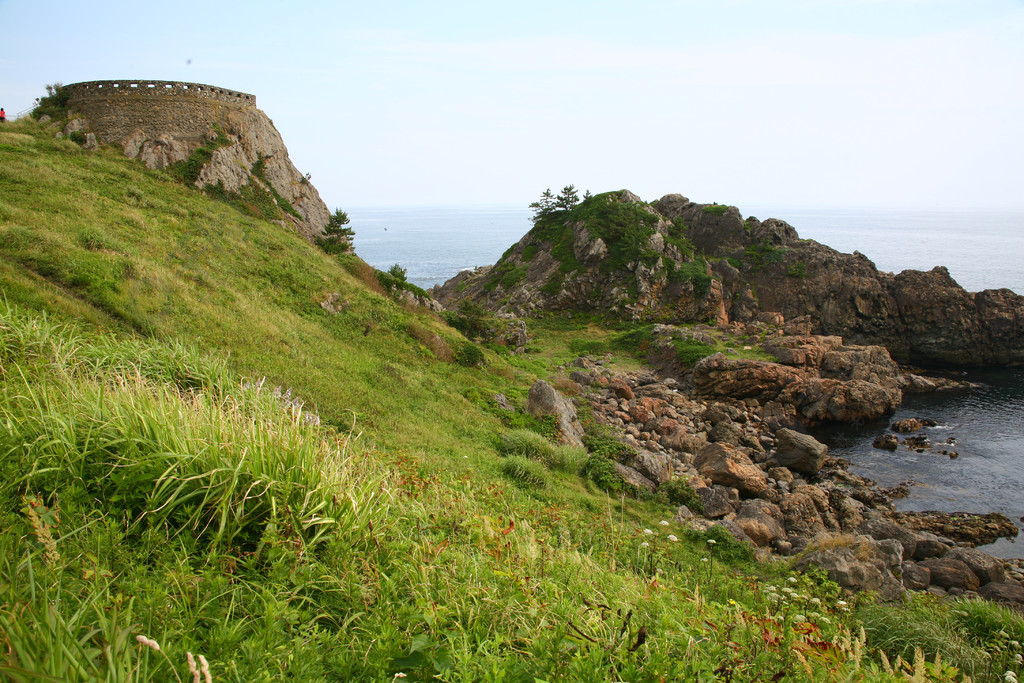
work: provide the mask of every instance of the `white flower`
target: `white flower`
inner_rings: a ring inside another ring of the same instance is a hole
[[[802,622],[806,621],[806,619],[805,615],[801,614],[795,614],[793,617],[793,621],[796,622]]]
[[[708,545],[716,545],[717,543],[718,542],[714,539],[708,539],[707,542]]]
[[[821,604],[821,600],[817,598],[811,598],[810,603],[815,605],[819,605]]]
[[[836,606],[840,609],[845,609],[847,606],[847,602],[842,600],[840,600],[836,602]]]
[[[1024,657],[1021,653],[1017,653],[1014,657],[1015,663],[1018,665],[1024,664]]]
[[[798,578],[794,577],[791,576],[787,579],[789,583],[794,584],[798,582]]]
[[[701,562],[705,563],[708,562],[708,558],[704,557],[705,558],[701,558]]]
[[[1018,679],[1016,675],[1013,671],[1009,670],[1004,673],[1004,679],[1005,683],[1018,683]]]
[[[669,522],[665,520],[662,520],[658,523],[662,526],[669,526],[670,523]]]
[[[674,535],[670,534],[666,538],[671,542],[677,542],[678,538]]]
[[[647,541],[643,542],[640,545],[641,548],[646,548],[650,546],[650,545]]]
[[[651,529],[647,528],[646,527],[643,531],[644,535],[654,535],[654,533]]]
[[[407,676],[407,674],[399,672],[399,673],[394,674],[393,678],[395,679],[408,677]]]

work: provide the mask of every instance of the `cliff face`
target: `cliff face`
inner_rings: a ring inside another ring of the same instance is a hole
[[[188,160],[201,148],[219,139],[221,144],[203,164],[195,184],[201,188],[222,184],[226,192],[237,192],[248,183],[273,191],[293,207],[298,216],[285,212],[285,219],[308,240],[321,235],[330,215],[318,192],[293,165],[281,136],[265,113],[255,107],[255,97],[199,84],[152,82],[105,81],[66,85],[70,94],[68,105],[76,117],[72,129],[94,133],[99,143],[121,146],[127,156],[140,159],[152,170]],[[253,174],[253,167],[262,160],[260,178]]]
[[[543,218],[493,266],[460,275],[434,290],[433,296],[449,307],[466,297],[497,311],[529,316],[551,311],[579,311],[621,319],[666,322],[747,322],[778,313],[786,320],[800,319],[806,333],[841,336],[851,343],[884,345],[897,361],[930,364],[1024,365],[1024,298],[1006,289],[968,293],[942,268],[893,274],[879,272],[871,261],[859,253],[843,254],[811,240],[801,240],[793,227],[779,219],[744,219],[736,207],[696,204],[679,195],[669,195],[649,205],[627,191],[594,196],[575,207]]]

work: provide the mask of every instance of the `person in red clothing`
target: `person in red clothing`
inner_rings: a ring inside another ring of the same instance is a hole
[[[6,114],[3,108],[1,106],[0,109],[0,123],[5,123],[6,121]]]

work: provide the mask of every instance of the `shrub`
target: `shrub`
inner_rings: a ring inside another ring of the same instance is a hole
[[[502,472],[518,486],[522,488],[530,488],[541,489],[547,486],[547,474],[542,464],[520,456],[511,456],[504,459],[502,463]]]
[[[673,343],[679,361],[685,365],[692,366],[704,358],[715,353],[715,347],[690,339],[685,340],[675,339]]]
[[[659,498],[667,504],[677,508],[682,505],[697,513],[703,513],[703,501],[692,486],[685,480],[681,478],[673,478],[659,486],[657,493]]]
[[[410,321],[407,326],[407,331],[411,337],[417,340],[433,353],[436,358],[443,361],[450,362],[454,360],[454,355],[445,340],[435,333],[427,329],[414,321]]]
[[[609,493],[621,493],[626,487],[626,483],[616,470],[614,461],[600,454],[591,454],[583,464],[580,473],[583,477],[592,482],[600,489]]]
[[[484,355],[481,349],[475,344],[471,342],[464,342],[455,353],[455,361],[460,365],[467,367],[476,367],[482,365],[484,361]]]
[[[620,441],[606,432],[598,430],[586,433],[583,438],[584,444],[589,452],[592,454],[620,461],[626,460],[635,455],[635,451],[629,446]]]
[[[790,266],[787,270],[787,276],[797,278],[807,278],[807,269],[806,265],[802,260]]]
[[[497,450],[502,456],[519,456],[538,461],[545,462],[552,456],[555,448],[545,437],[533,431],[526,429],[516,429],[499,436]]]
[[[725,214],[728,209],[728,205],[719,205],[718,203],[706,206],[703,207],[703,212],[717,216],[721,217]]]

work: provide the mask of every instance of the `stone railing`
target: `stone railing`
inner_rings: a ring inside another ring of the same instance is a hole
[[[106,80],[75,83],[63,86],[72,101],[128,95],[133,96],[209,98],[246,107],[256,107],[256,96],[204,84],[170,81],[136,80]]]

